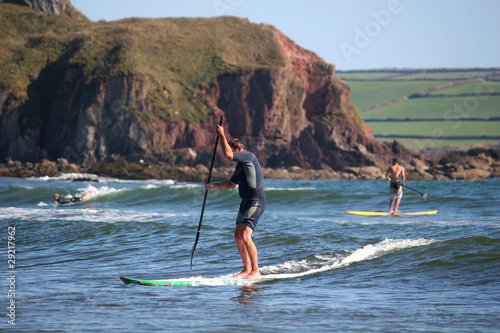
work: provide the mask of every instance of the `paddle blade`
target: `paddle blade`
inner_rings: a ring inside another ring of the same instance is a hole
[[[200,234],[201,222],[202,217],[201,217],[195,241],[194,245],[191,252],[190,265],[190,270],[192,270],[193,260],[194,254],[196,247],[197,244],[199,239]]]
[[[430,195],[423,193],[406,185],[402,185],[404,186],[411,190],[412,190],[420,194],[424,200],[429,199],[430,197]]]

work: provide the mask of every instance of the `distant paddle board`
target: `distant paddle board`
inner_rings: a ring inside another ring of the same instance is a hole
[[[399,213],[379,212],[374,212],[354,211],[348,211],[345,213],[354,215],[373,216],[395,215],[397,215],[395,216],[406,215],[426,215],[437,214],[439,210],[434,210],[432,211],[412,212]]]

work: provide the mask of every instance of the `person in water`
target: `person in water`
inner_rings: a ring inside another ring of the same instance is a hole
[[[385,176],[390,182],[390,191],[391,195],[390,204],[390,213],[402,213],[398,209],[403,193],[401,185],[405,187],[405,168],[400,165],[397,158],[393,158],[393,162],[391,166],[389,166],[386,172]],[[394,203],[395,204],[394,211],[393,209]]]
[[[208,190],[215,189],[222,189],[227,190],[232,189],[239,185],[239,195],[242,199],[240,204],[236,222],[236,228],[234,236],[244,267],[242,271],[232,277],[236,278],[255,279],[261,276],[258,264],[258,256],[257,249],[251,237],[260,217],[265,210],[266,202],[263,186],[264,179],[262,169],[257,158],[253,153],[246,151],[244,146],[238,139],[234,139],[228,142],[225,136],[223,127],[219,125],[217,128],[217,135],[221,138],[223,152],[226,159],[237,162],[236,168],[231,178],[227,181],[216,183],[206,183],[204,188]]]
[[[88,199],[89,196],[95,192],[94,190],[90,190],[90,191],[85,193],[84,195],[80,197],[76,197],[72,195],[69,194],[63,197],[60,194],[56,193],[54,195],[54,199],[60,204],[66,204],[74,202],[77,202]]]

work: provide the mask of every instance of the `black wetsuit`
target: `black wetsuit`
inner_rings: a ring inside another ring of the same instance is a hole
[[[78,202],[84,199],[81,197],[77,197],[69,196],[71,197],[66,196],[64,197],[60,196],[58,200],[57,198],[57,202],[60,204],[66,204],[74,202]]]
[[[240,204],[238,217],[236,223],[238,224],[243,223],[255,229],[259,218],[265,210],[266,204],[266,198],[264,192],[263,183],[264,181],[263,172],[257,157],[252,153],[247,151],[233,152],[233,161],[239,162],[230,180],[234,183],[239,185],[239,194],[242,200]]]

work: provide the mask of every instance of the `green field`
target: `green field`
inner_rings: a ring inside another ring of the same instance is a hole
[[[391,80],[396,78],[401,77],[402,73],[388,72],[339,72],[335,75],[345,81],[358,80],[364,80],[362,81],[370,80],[374,80],[378,81],[383,80]]]
[[[348,83],[351,88],[351,97],[350,102],[355,105],[358,112],[363,112],[362,110],[376,105],[390,102],[426,89],[436,87],[450,82],[448,81],[355,81],[349,82]]]
[[[447,140],[433,139],[411,138],[387,137],[382,138],[376,138],[380,141],[385,142],[391,142],[395,139],[409,149],[415,150],[420,149],[424,149],[429,152],[445,153],[450,150],[458,150],[469,149],[475,147],[499,147],[499,141],[497,140],[480,139],[458,140]]]
[[[443,151],[443,147],[458,147],[465,148],[481,145],[495,146],[500,144],[500,121],[495,119],[500,118],[500,85],[499,79],[500,68],[488,69],[450,70],[416,70],[357,72],[341,72],[336,75],[345,80],[351,88],[351,103],[355,105],[362,118],[373,128],[376,138],[380,141],[398,140],[411,149],[427,148]],[[476,82],[463,82],[472,79]]]
[[[399,135],[408,136],[412,135],[425,136],[436,138],[445,139],[449,137],[470,137],[493,136],[500,137],[500,121],[468,121],[459,119],[455,121],[397,121],[375,122],[368,122],[368,125],[373,128],[374,133],[384,135]]]
[[[381,120],[393,118],[394,119],[441,119],[445,120],[459,118],[465,119],[470,118],[480,118],[484,119],[500,117],[500,96],[481,96],[477,97],[473,96],[463,97],[446,97],[424,98],[418,98],[369,111],[361,114],[363,119],[376,119]]]
[[[496,93],[500,93],[500,82],[496,81],[492,82],[493,81],[487,81],[483,82],[476,82],[463,84],[448,88],[442,89],[438,91],[431,92],[430,95],[441,94],[473,94]]]
[[[490,70],[472,70],[405,70],[383,71],[351,71],[353,72],[343,71],[337,72],[336,76],[344,80],[349,81],[360,80],[364,81],[369,80],[374,80],[378,81],[383,80],[403,80],[407,81],[414,80],[460,80],[490,77],[488,78],[499,76],[500,72],[498,69]]]
[[[460,71],[452,72],[447,71],[445,72],[432,72],[416,73],[404,76],[404,80],[413,80],[417,79],[422,80],[446,80],[450,79],[455,80],[462,80],[467,79],[482,78],[488,75],[491,71]]]

